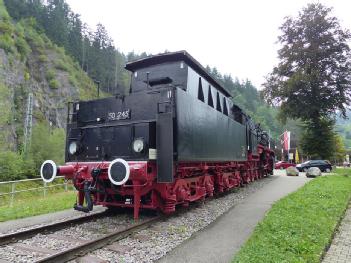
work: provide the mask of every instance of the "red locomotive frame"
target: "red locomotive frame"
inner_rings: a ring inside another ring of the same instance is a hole
[[[102,205],[108,207],[126,207],[133,208],[134,212],[134,218],[138,219],[140,209],[144,209],[159,210],[166,214],[173,213],[178,205],[184,206],[188,206],[190,202],[198,201],[243,185],[261,178],[273,172],[273,164],[274,152],[270,149],[258,144],[258,155],[253,155],[248,152],[248,161],[218,162],[197,162],[185,163],[179,162],[174,165],[174,183],[157,183],[156,161],[146,161],[128,162],[130,173],[129,179],[126,183],[119,186],[110,183],[107,172],[109,166],[111,162],[83,162],[67,163],[63,166],[57,167],[57,173],[65,176],[65,178],[73,180],[74,186],[78,190],[77,205],[83,207],[86,198],[84,184],[94,185],[94,191],[88,192],[92,197],[92,205]],[[97,179],[92,176],[93,169],[97,169],[101,172]],[[107,182],[110,187],[107,188],[103,185]]]

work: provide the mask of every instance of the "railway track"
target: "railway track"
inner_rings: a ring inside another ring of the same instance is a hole
[[[271,180],[264,180],[244,188],[239,191],[234,191],[218,198],[210,199],[203,203],[194,203],[191,208],[182,208],[170,217],[158,216],[143,213],[139,222],[135,222],[130,212],[122,211],[111,217],[99,215],[99,220],[85,218],[85,222],[75,222],[63,230],[66,227],[50,226],[51,230],[41,227],[35,230],[25,230],[32,233],[20,233],[10,234],[16,236],[0,236],[0,262],[81,262],[98,262],[103,261],[116,262],[121,260],[127,262],[140,262],[157,260],[179,244],[180,240],[184,241],[197,231],[205,227],[235,204],[239,203],[241,199]],[[66,221],[64,224],[70,225]]]
[[[146,228],[162,218],[162,216],[157,216],[142,218],[139,222],[135,222],[128,214],[109,216],[108,212],[101,213],[68,220],[13,233],[0,236],[0,262],[66,262],[80,257],[86,254],[129,236],[136,232]],[[107,229],[108,225],[111,225],[111,229]]]
[[[0,236],[0,246],[1,246],[21,240],[29,238],[38,234],[46,233],[56,231],[72,225],[80,224],[82,223],[91,221],[108,215],[108,212],[103,211],[105,212],[97,213],[93,214],[82,217],[75,218],[49,224],[45,224],[45,225],[27,229],[22,231],[7,234],[1,235]]]
[[[162,216],[156,216],[156,217],[149,219],[145,221],[126,228],[126,229],[109,234],[102,237],[80,245],[49,256],[36,261],[37,262],[45,263],[64,262],[75,259],[83,255],[95,250],[103,247],[109,244],[122,239],[138,231],[146,228],[157,221],[161,220]]]

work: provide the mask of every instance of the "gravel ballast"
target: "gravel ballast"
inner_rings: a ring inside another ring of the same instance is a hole
[[[128,227],[132,226],[135,222],[132,214],[128,213],[129,214],[122,214],[100,218],[96,220],[83,223],[69,227],[56,231],[53,233],[43,234],[39,234],[27,239],[13,243],[0,247],[0,259],[12,262],[32,262],[50,254],[40,253],[40,252],[23,249],[23,246],[35,249],[45,250],[57,253],[58,252],[71,248],[87,241],[90,241],[101,237],[109,233],[116,231],[120,231]],[[139,222],[141,222],[149,218],[149,215],[141,215]]]

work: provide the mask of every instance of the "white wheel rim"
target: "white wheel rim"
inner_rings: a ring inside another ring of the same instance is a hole
[[[46,160],[41,166],[40,173],[41,177],[44,182],[48,183],[52,182],[55,178],[57,174],[57,166],[54,161],[50,160]],[[53,167],[53,175],[50,179],[46,179],[43,174],[43,169],[45,165],[46,164],[48,163],[51,164]]]
[[[129,178],[130,173],[130,169],[129,164],[123,159],[120,158],[113,160],[110,164],[108,168],[108,176],[110,181],[115,185],[121,185],[127,182]],[[111,166],[112,168],[113,164],[118,163],[118,162],[123,164],[125,166],[126,172],[124,179],[121,181],[115,181],[112,176],[111,173]]]

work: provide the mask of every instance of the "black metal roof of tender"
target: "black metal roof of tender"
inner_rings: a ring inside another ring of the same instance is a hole
[[[127,63],[125,67],[128,70],[133,72],[141,68],[144,68],[150,66],[168,62],[183,61],[201,75],[211,84],[227,96],[230,97],[232,96],[230,92],[226,89],[216,80],[210,75],[204,67],[187,52],[184,50],[181,51],[165,53],[154,55],[148,57],[133,61]]]

